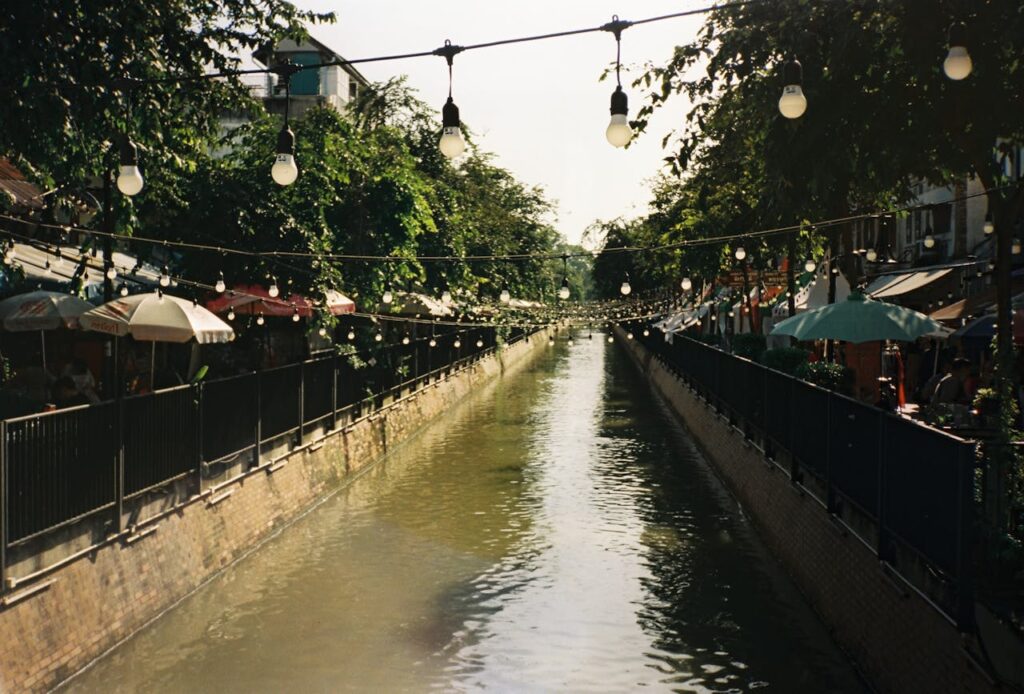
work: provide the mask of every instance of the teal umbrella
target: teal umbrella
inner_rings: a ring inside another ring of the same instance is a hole
[[[924,336],[943,336],[949,333],[942,325],[923,314],[908,308],[869,299],[857,292],[850,294],[847,300],[802,313],[782,321],[773,328],[772,335],[788,335],[800,340],[832,339],[855,343],[885,340],[912,341]]]

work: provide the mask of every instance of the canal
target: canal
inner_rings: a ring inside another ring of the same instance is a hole
[[[495,384],[433,426],[71,682],[66,690],[80,692],[410,691],[491,689],[498,691],[626,691],[636,689],[693,692],[864,692],[853,670],[759,542],[734,502],[715,478],[685,432],[655,400],[618,346],[582,335],[573,346],[561,342],[520,374]]]

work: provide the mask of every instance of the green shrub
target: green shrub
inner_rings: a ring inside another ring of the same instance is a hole
[[[762,355],[760,360],[766,367],[792,375],[795,375],[797,371],[802,365],[806,364],[810,353],[806,350],[793,347],[785,347],[766,350]]]
[[[733,336],[732,341],[732,350],[735,355],[757,361],[766,349],[766,339],[764,335],[752,333],[741,333]]]
[[[850,383],[852,379],[852,372],[843,365],[831,362],[809,362],[798,367],[795,373],[797,377],[833,391],[844,393],[848,392]]]

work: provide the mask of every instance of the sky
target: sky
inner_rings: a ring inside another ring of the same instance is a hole
[[[497,163],[513,172],[524,183],[541,186],[556,204],[556,226],[570,242],[578,243],[585,228],[595,220],[638,216],[646,211],[651,177],[658,172],[667,153],[660,147],[663,135],[684,125],[688,104],[679,96],[656,114],[646,134],[627,149],[614,149],[605,138],[614,79],[598,82],[601,72],[615,60],[615,40],[609,32],[596,33],[464,52],[454,59],[454,96],[464,123],[475,132],[478,146],[497,155]],[[294,0],[300,8],[336,12],[336,24],[313,26],[310,33],[348,59],[435,49],[447,39],[459,45],[601,25],[617,14],[628,21],[700,7],[702,0],[615,0],[516,0],[512,2],[453,0],[438,3],[415,0]],[[630,115],[642,105],[642,93],[627,86],[646,61],[664,63],[675,46],[693,39],[702,21],[699,15],[632,27],[622,33],[623,84],[630,96]],[[447,96],[447,68],[442,57],[429,57],[356,66],[371,82],[405,74],[424,100],[442,106]]]

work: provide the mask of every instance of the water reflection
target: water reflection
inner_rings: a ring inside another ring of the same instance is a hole
[[[528,373],[497,384],[405,447],[70,684],[73,691],[409,691],[457,689],[619,691],[643,686],[671,691],[745,691],[767,686],[782,692],[861,691],[854,675],[767,557],[684,433],[662,411],[615,347],[596,339],[554,349]]]

